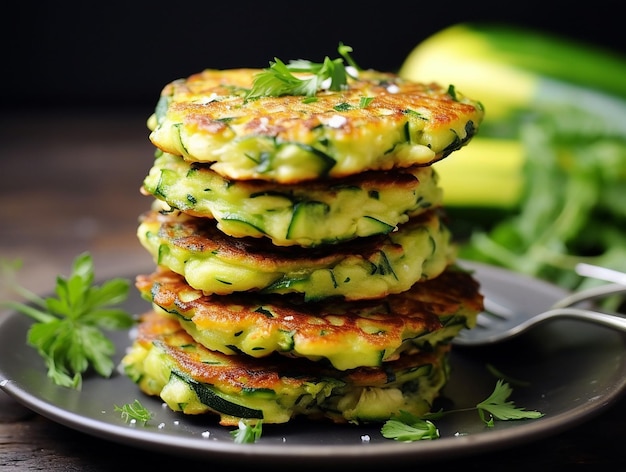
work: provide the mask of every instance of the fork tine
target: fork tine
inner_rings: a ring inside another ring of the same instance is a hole
[[[507,307],[490,298],[485,297],[484,302],[484,310],[477,316],[475,328],[481,328],[486,329],[495,324],[501,323],[508,320],[514,316],[514,312]]]
[[[489,319],[480,315],[479,316],[476,321],[476,323],[473,329],[484,329],[488,328],[490,324]]]
[[[585,263],[578,263],[575,268],[577,273],[582,276],[594,278],[623,285],[626,285],[626,273],[617,270]]]
[[[484,309],[484,313],[488,314],[492,316],[504,319],[507,319],[515,315],[515,312],[510,308],[500,303],[489,297],[485,297],[483,303]]]
[[[478,315],[476,319],[476,323],[475,328],[487,328],[495,324],[501,323],[501,322],[506,320],[508,318],[502,318],[501,316],[497,315],[484,311]]]

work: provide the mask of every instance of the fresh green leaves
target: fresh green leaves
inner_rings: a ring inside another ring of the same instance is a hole
[[[114,306],[127,299],[130,285],[128,280],[118,278],[109,280],[99,286],[94,285],[94,270],[92,257],[87,253],[82,253],[74,261],[70,278],[58,276],[56,280],[55,296],[42,298],[15,283],[13,289],[25,298],[29,303],[10,301],[1,304],[29,316],[36,321],[29,329],[27,336],[27,343],[36,349],[45,361],[48,371],[48,375],[56,385],[80,389],[82,384],[82,374],[91,368],[101,376],[109,378],[115,367],[112,357],[115,352],[114,343],[101,331],[127,328],[133,325],[134,319],[128,312]]]
[[[582,261],[623,271],[626,269],[626,210],[626,151],[626,101],[621,106],[621,119],[613,119],[609,114],[609,108],[589,103],[577,95],[572,95],[572,106],[537,105],[486,123],[480,130],[481,138],[514,139],[520,142],[524,151],[523,188],[518,207],[494,221],[493,216],[484,230],[474,230],[471,238],[460,246],[459,257],[500,266],[554,283],[569,290],[581,290],[598,282],[575,275],[574,267]],[[619,122],[623,126],[621,131],[614,129]],[[606,110],[606,114],[597,112],[598,109]],[[615,99],[614,106],[622,103]]]
[[[404,442],[409,442],[418,440],[437,439],[440,437],[439,431],[431,421],[426,419],[416,417],[406,412],[402,412],[398,416],[385,422],[381,429],[381,434],[386,438]]]
[[[133,403],[129,404],[125,404],[121,406],[114,405],[115,411],[120,412],[123,420],[128,423],[132,421],[140,422],[144,425],[154,416],[148,409],[143,406],[139,400],[135,399]]]
[[[297,60],[286,63],[277,58],[270,62],[270,67],[265,69],[255,77],[252,87],[245,97],[245,101],[262,97],[275,97],[287,95],[301,95],[307,97],[312,97],[320,90],[325,89],[336,91],[346,88],[350,73],[344,64],[344,59],[350,67],[356,70],[360,70],[349,54],[354,50],[349,46],[339,43],[338,50],[341,57],[331,60],[327,55],[322,63],[316,63],[306,60]]]
[[[489,426],[493,426],[494,419],[503,421],[508,420],[535,419],[544,415],[537,411],[528,411],[523,408],[516,407],[513,401],[508,400],[512,393],[512,389],[509,384],[499,379],[493,392],[489,397],[476,405],[476,408],[482,421]]]
[[[456,409],[458,410],[441,411],[417,417],[406,412],[385,422],[381,429],[381,433],[385,438],[408,442],[413,441],[439,438],[439,432],[431,421],[451,413],[463,411],[468,411],[468,409]],[[544,415],[540,412],[527,410],[517,407],[509,398],[512,393],[512,389],[509,384],[500,379],[496,383],[494,390],[489,397],[479,403],[469,410],[477,410],[482,421],[489,427],[494,427],[494,420],[504,420],[536,419]]]
[[[241,419],[238,423],[238,429],[231,431],[231,434],[234,439],[234,443],[254,443],[261,437],[262,433],[262,421],[251,422],[245,419]]]

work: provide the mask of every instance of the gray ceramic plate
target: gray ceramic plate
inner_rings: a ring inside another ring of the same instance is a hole
[[[261,439],[255,444],[235,444],[229,429],[221,427],[210,417],[185,417],[165,409],[159,400],[143,396],[129,379],[119,374],[109,379],[93,377],[86,379],[80,392],[55,386],[47,379],[44,364],[36,352],[25,344],[29,318],[16,313],[0,318],[0,387],[24,405],[56,422],[94,436],[145,449],[199,458],[263,464],[279,461],[283,464],[346,464],[356,458],[382,464],[444,459],[504,448],[544,438],[591,418],[610,405],[622,395],[626,387],[626,339],[623,334],[577,321],[561,320],[545,325],[504,345],[478,349],[455,348],[451,356],[452,374],[437,408],[448,410],[473,406],[491,393],[497,380],[488,365],[512,379],[523,381],[525,385],[513,384],[512,400],[520,407],[543,412],[546,416],[535,420],[497,422],[494,428],[486,428],[475,412],[454,413],[435,421],[442,437],[436,440],[404,443],[382,438],[379,425],[360,426],[317,423],[298,419],[286,425],[265,425]],[[465,267],[473,268],[485,294],[515,309],[531,313],[542,310],[564,294],[560,288],[494,267],[464,262]],[[138,399],[156,415],[146,426],[127,425],[113,406],[132,402]],[[117,362],[130,342],[128,332],[117,332],[112,336],[118,348]],[[147,302],[132,294],[126,305],[131,312],[140,313],[148,308]]]

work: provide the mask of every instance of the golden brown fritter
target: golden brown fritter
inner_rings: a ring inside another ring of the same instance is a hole
[[[432,164],[466,144],[477,131],[485,112],[480,104],[445,86],[407,81],[394,74],[375,71],[361,71],[357,80],[350,80],[346,88],[339,91],[321,91],[312,99],[299,96],[264,97],[252,100],[244,99],[260,69],[240,69],[220,70],[208,69],[184,79],[177,80],[165,86],[155,113],[148,121],[151,142],[163,151],[180,156],[189,161],[213,163],[212,169],[225,177],[233,179],[259,179],[287,183],[295,183],[314,179],[343,177],[369,170],[388,170],[392,168]],[[371,100],[363,107],[363,99]]]
[[[306,302],[299,296],[277,295],[267,296],[248,294],[206,296],[189,286],[182,276],[165,269],[137,277],[136,286],[144,298],[166,312],[177,315],[182,326],[198,342],[210,349],[228,354],[240,353],[259,358],[269,356],[276,352],[289,356],[304,357],[313,360],[327,359],[335,368],[342,370],[363,366],[379,366],[398,357],[400,352],[417,347],[428,350],[438,343],[447,342],[462,329],[473,326],[478,313],[482,308],[482,297],[477,283],[470,274],[453,266],[435,279],[415,284],[410,290],[378,300],[345,301],[330,299],[318,303]]]

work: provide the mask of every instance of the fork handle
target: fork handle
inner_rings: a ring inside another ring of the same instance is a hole
[[[616,284],[606,284],[593,287],[573,293],[563,298],[555,303],[551,308],[565,308],[582,302],[604,297],[611,295],[622,293],[626,293],[626,285],[614,283]]]
[[[604,313],[591,310],[568,307],[551,309],[535,317],[536,322],[540,321],[540,320],[558,316],[581,320],[592,322],[626,332],[626,318],[617,314]]]

